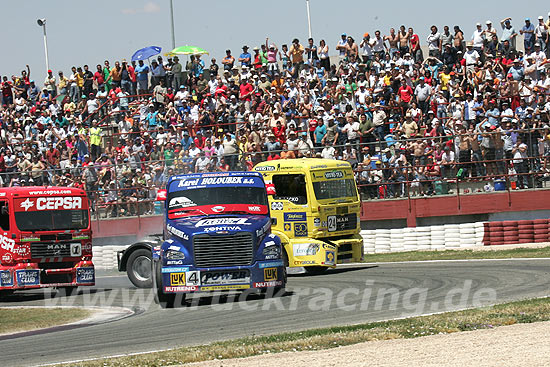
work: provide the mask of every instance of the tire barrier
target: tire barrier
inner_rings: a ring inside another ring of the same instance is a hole
[[[516,244],[542,242],[550,242],[550,219],[545,219],[531,220],[486,222],[479,222],[459,224],[453,224],[426,226],[412,228],[367,230],[361,231],[364,242],[366,254],[408,251],[416,251],[456,249],[509,244]]]
[[[92,252],[93,250],[93,257],[92,261],[97,269],[109,269],[118,268],[117,252],[123,250],[129,246],[111,245],[106,246],[94,246]]]

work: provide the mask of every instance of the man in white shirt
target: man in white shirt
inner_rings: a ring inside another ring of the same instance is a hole
[[[467,42],[467,50],[464,54],[465,63],[466,65],[466,69],[467,73],[473,73],[475,65],[477,64],[480,58],[480,55],[477,50],[475,50],[473,42]]]
[[[484,32],[480,23],[476,23],[476,29],[473,33],[472,38],[471,37],[473,44],[473,49],[478,52],[479,56],[482,53],[484,44]]]
[[[428,47],[429,51],[429,56],[438,58],[439,60],[441,53],[441,36],[439,32],[437,31],[437,27],[433,24],[431,28],[431,33],[427,38]]]

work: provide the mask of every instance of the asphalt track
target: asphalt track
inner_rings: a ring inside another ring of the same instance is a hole
[[[17,293],[0,301],[0,305],[80,305],[84,303],[95,306],[108,305],[134,308],[137,312],[134,316],[108,323],[42,333],[34,333],[18,336],[0,337],[0,347],[3,366],[27,366],[165,349],[186,345],[193,345],[240,337],[339,325],[351,324],[445,311],[485,304],[491,304],[526,298],[550,295],[550,259],[532,260],[456,261],[420,263],[403,263],[356,265],[339,268],[320,276],[290,275],[286,294],[270,299],[256,294],[244,299],[202,297],[181,308],[162,310],[151,301],[150,290],[135,289],[124,276],[98,277],[96,286],[91,291],[74,296],[49,298],[43,291],[29,291]]]

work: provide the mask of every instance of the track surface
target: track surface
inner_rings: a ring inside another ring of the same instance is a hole
[[[290,275],[286,295],[269,299],[255,294],[245,300],[220,298],[226,303],[212,305],[212,297],[204,297],[178,309],[162,310],[153,303],[150,290],[135,289],[125,276],[98,277],[97,284],[88,295],[81,292],[77,296],[49,298],[43,291],[17,293],[0,301],[0,305],[105,305],[135,308],[139,312],[134,316],[114,322],[46,333],[11,337],[0,337],[0,349],[2,353],[2,365],[25,366],[163,349],[185,345],[193,345],[246,336],[374,321],[476,306],[474,294],[484,288],[490,291],[481,293],[483,304],[491,304],[531,297],[550,296],[550,259],[538,260],[513,260],[360,265],[339,268],[320,276]],[[389,296],[377,296],[382,289],[394,288],[394,300]],[[424,295],[426,302],[418,302]],[[420,288],[414,296],[414,288]]]

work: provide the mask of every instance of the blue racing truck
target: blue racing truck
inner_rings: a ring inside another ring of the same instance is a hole
[[[152,261],[153,284],[156,300],[163,308],[171,307],[184,301],[187,293],[201,291],[220,291],[231,290],[244,291],[254,289],[264,292],[271,291],[278,294],[286,285],[285,253],[282,249],[279,237],[271,233],[271,221],[265,184],[261,174],[256,172],[224,172],[180,175],[171,177],[168,182],[165,205],[164,240],[161,245],[153,248]]]

